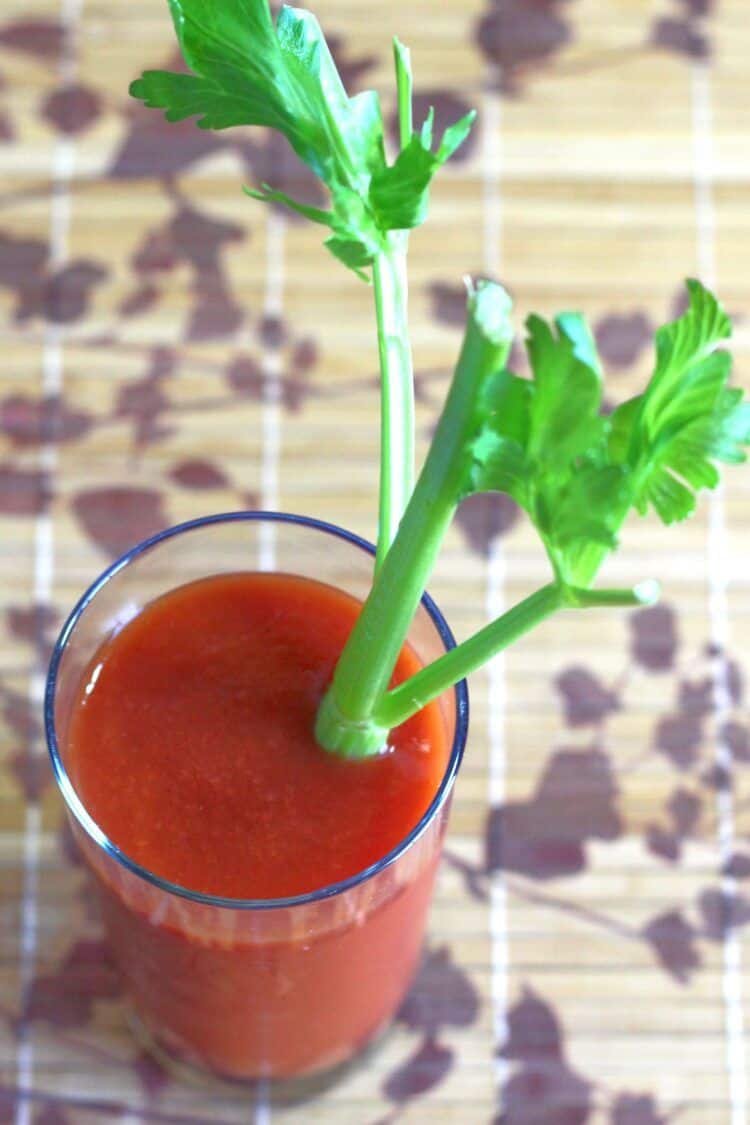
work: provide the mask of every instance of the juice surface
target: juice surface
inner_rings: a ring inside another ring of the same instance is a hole
[[[329,586],[291,575],[247,573],[215,576],[179,588],[151,603],[100,649],[83,680],[69,729],[65,756],[71,779],[89,812],[112,841],[136,862],[174,883],[208,894],[234,898],[276,898],[303,894],[354,875],[386,854],[416,825],[440,785],[450,751],[443,712],[435,702],[392,733],[389,751],[364,761],[347,762],[318,748],[313,735],[315,713],[360,606],[353,598]],[[407,646],[399,659],[394,683],[419,669],[419,659]]]

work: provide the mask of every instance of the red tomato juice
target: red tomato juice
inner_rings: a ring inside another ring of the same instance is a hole
[[[360,606],[352,597],[327,585],[287,574],[220,575],[188,584],[152,602],[99,649],[81,684],[65,737],[68,774],[86,809],[113,843],[141,867],[190,891],[232,900],[267,900],[306,895],[355,875],[381,859],[404,839],[428,809],[447,767],[451,733],[442,704],[433,704],[392,733],[388,751],[365,761],[345,761],[318,748],[313,737],[314,715]],[[152,1035],[176,1052],[227,1076],[293,1076],[341,1062],[387,1023],[403,996],[417,961],[447,809],[405,856],[347,892],[303,904],[251,909],[192,901],[139,879],[98,849],[79,831],[84,853],[97,874],[108,932],[137,1009]],[[393,682],[418,670],[418,656],[405,646]]]

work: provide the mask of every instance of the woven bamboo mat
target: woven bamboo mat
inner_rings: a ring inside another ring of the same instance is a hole
[[[739,470],[691,524],[668,536],[651,520],[632,526],[611,574],[624,583],[657,574],[667,589],[663,607],[635,615],[595,614],[552,622],[472,681],[473,731],[457,793],[422,972],[393,1032],[368,1063],[300,1105],[275,1105],[266,1090],[192,1086],[169,1075],[130,1038],[121,995],[66,836],[39,726],[43,671],[56,628],[82,587],[123,547],[166,524],[211,511],[254,505],[309,513],[373,537],[376,458],[376,363],[369,292],[324,256],[319,230],[292,223],[242,196],[242,181],[308,182],[281,150],[258,133],[199,134],[191,124],[168,128],[125,96],[135,72],[173,56],[172,32],[162,0],[3,0],[0,26],[0,680],[0,1119],[17,1125],[278,1122],[551,1125],[743,1125],[748,1111],[750,955],[750,729],[747,716],[750,472]],[[748,381],[750,271],[748,23],[745,0],[375,0],[315,0],[349,84],[391,91],[389,34],[412,44],[420,104],[435,103],[440,120],[476,104],[481,118],[475,137],[435,187],[430,224],[412,239],[412,296],[421,435],[428,434],[458,342],[463,273],[497,274],[514,292],[520,316],[578,306],[592,319],[616,399],[627,397],[649,369],[651,330],[681,304],[680,279],[696,274],[716,286],[735,318],[739,378]],[[462,510],[432,588],[459,636],[543,579],[544,562],[530,532],[496,496]]]

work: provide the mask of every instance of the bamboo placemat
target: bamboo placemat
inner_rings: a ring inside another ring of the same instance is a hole
[[[40,729],[40,698],[51,639],[77,594],[116,552],[158,527],[206,512],[252,505],[304,512],[374,535],[376,365],[369,291],[324,256],[318,232],[243,198],[242,181],[310,182],[278,146],[255,133],[200,134],[192,124],[172,128],[127,101],[128,80],[174,55],[172,31],[162,0],[4,0],[0,14],[0,530],[0,1119],[19,1125],[103,1122],[289,1122],[547,1125],[742,1125],[748,1108],[748,926],[750,915],[750,730],[746,708],[750,472],[739,470],[690,525],[668,535],[651,519],[632,526],[611,572],[624,583],[657,574],[667,589],[663,607],[635,615],[595,614],[552,622],[472,681],[473,721],[421,974],[391,1036],[365,1064],[300,1105],[275,1105],[267,1090],[193,1086],[172,1077],[136,1046],[82,876],[69,847]],[[745,0],[378,0],[315,0],[349,83],[376,85],[390,101],[390,33],[412,45],[421,105],[436,104],[439,121],[475,104],[481,117],[473,139],[434,189],[430,225],[412,238],[412,301],[422,437],[428,433],[458,344],[464,272],[496,274],[513,290],[520,316],[578,306],[592,319],[616,398],[626,398],[649,370],[651,331],[681,303],[680,279],[696,274],[717,288],[735,318],[738,378],[748,380],[750,268],[748,23]],[[494,496],[469,503],[452,533],[432,589],[460,636],[543,579],[544,563],[533,537],[508,504]]]

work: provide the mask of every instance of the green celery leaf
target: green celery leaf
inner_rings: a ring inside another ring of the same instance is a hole
[[[636,502],[639,512],[645,514],[650,503],[664,524],[668,525],[682,520],[693,514],[696,506],[696,497],[691,489],[665,468],[656,466],[650,472],[638,495]]]
[[[750,404],[744,399],[742,391],[738,388],[728,388],[720,395],[711,418],[706,421],[702,436],[704,452],[709,456],[717,460],[728,464],[744,462],[748,457],[743,447],[750,444]],[[690,441],[691,433],[688,429],[685,434],[685,439]]]
[[[387,247],[388,231],[410,229],[423,221],[427,212],[429,181],[468,135],[474,115],[470,114],[446,130],[437,152],[431,152],[433,113],[429,114],[420,134],[415,134],[391,167],[387,164],[381,106],[375,90],[348,96],[318,22],[309,11],[283,5],[274,24],[267,0],[168,0],[182,53],[193,74],[147,71],[131,85],[131,93],[150,107],[163,109],[170,122],[195,116],[201,129],[222,129],[237,125],[262,125],[281,131],[297,154],[327,186],[334,201],[331,212],[312,209],[268,188],[254,197],[283,203],[307,217],[330,226],[334,236],[328,248],[358,272]],[[408,50],[396,41],[395,52],[401,114],[408,132],[411,118],[411,75]],[[361,247],[368,247],[369,259],[364,262]]]
[[[477,115],[476,109],[470,111],[446,129],[436,155],[437,162],[441,165],[448,161],[469,136]]]
[[[600,441],[605,425],[599,413],[601,405],[601,384],[600,369],[592,341],[581,329],[581,318],[566,313],[557,320],[557,335],[546,321],[537,316],[527,318],[527,349],[534,376],[534,396],[529,443],[529,456],[540,464],[551,463],[561,467]]]
[[[684,422],[702,415],[716,403],[731,374],[732,358],[728,352],[716,351],[690,366],[684,371],[682,379],[671,395],[656,410],[652,393],[648,391],[644,399],[644,410],[643,425],[653,441],[666,429],[672,429]]]
[[[422,144],[425,149],[431,149],[433,142],[433,134],[435,115],[435,110],[433,106],[430,106],[429,110],[421,129],[420,134]]]
[[[496,374],[489,382],[483,394],[482,406],[486,413],[486,428],[498,435],[515,443],[525,451],[528,447],[535,387],[531,381],[520,377],[505,369]]]
[[[330,226],[334,220],[333,212],[318,209],[295,200],[282,191],[274,190],[268,184],[263,184],[260,190],[244,187],[243,191],[250,197],[265,202],[274,202],[282,204],[297,213],[318,224]]]
[[[593,335],[585,319],[580,313],[572,312],[564,312],[556,316],[555,323],[561,336],[568,340],[571,346],[574,356],[585,366],[596,373],[600,381],[602,377],[602,369]]]
[[[201,72],[209,59],[225,59],[231,51],[244,65],[248,55],[252,56],[252,65],[255,72],[260,74],[267,62],[266,54],[273,46],[275,38],[269,5],[265,0],[224,0],[219,4],[209,0],[168,0],[175,28],[186,62],[194,71]]]
[[[681,318],[656,332],[656,367],[645,393],[617,408],[611,420],[609,447],[613,459],[631,468],[635,483],[634,503],[642,513],[652,506],[667,525],[690,516],[695,508],[695,491],[716,488],[720,478],[714,462],[736,463],[745,459],[744,446],[750,444],[750,411],[740,392],[726,387],[731,373],[731,358],[728,353],[712,350],[731,333],[731,322],[714,296],[696,281],[688,281],[689,308]]]
[[[496,491],[507,493],[523,508],[529,508],[528,487],[529,472],[524,449],[518,443],[486,428],[477,437],[471,447],[472,461],[470,470],[469,485],[466,493]]]
[[[705,359],[720,342],[731,335],[731,321],[713,294],[698,281],[691,279],[686,282],[690,307],[675,321],[660,328],[656,334],[656,365],[645,396],[644,423],[650,431],[656,426],[663,410],[670,410],[675,391],[683,394],[686,387],[686,379],[691,369]]]
[[[611,549],[616,545],[616,538],[620,523],[618,515],[627,492],[628,483],[626,471],[619,466],[611,465],[599,466],[584,462],[569,474],[560,488],[553,488],[547,498],[553,500],[550,516],[550,528],[555,544],[563,550],[580,539],[589,539],[607,546]]]
[[[380,228],[387,230],[401,230],[415,228],[425,220],[429,199],[429,185],[437,170],[447,161],[469,134],[476,114],[472,111],[446,130],[437,152],[431,151],[432,115],[429,115],[420,133],[413,133],[408,145],[402,149],[393,165],[382,168],[372,178],[369,197]]]
[[[619,405],[609,418],[608,449],[609,460],[617,464],[635,464],[638,460],[638,453],[634,449],[634,444],[638,435],[637,423],[643,406],[643,395],[638,395]]]
[[[345,187],[334,186],[332,190],[333,212],[331,227],[333,237],[326,241],[327,248],[341,261],[363,277],[362,270],[369,265],[381,248],[381,235],[374,223],[365,203],[358,193]]]
[[[695,506],[695,498],[689,489],[716,488],[721,477],[713,462],[740,463],[747,459],[743,446],[750,444],[750,405],[741,401],[741,391],[723,390],[708,413],[696,416],[663,436],[646,472],[638,499],[641,507],[651,503],[665,523],[676,522],[691,514]]]
[[[600,365],[593,340],[585,321],[577,314],[566,313],[556,319],[554,328],[539,318],[531,317],[527,325],[534,380],[521,378],[504,369],[489,379],[481,399],[482,423],[471,449],[472,459],[470,486],[473,491],[499,490],[507,493],[528,512],[542,537],[557,574],[569,584],[584,584],[594,575],[604,555],[615,546],[617,532],[630,499],[626,469],[609,463],[606,441],[606,421],[599,414],[601,395]]]
[[[264,96],[238,76],[232,90],[221,88],[213,82],[197,75],[178,74],[164,71],[147,71],[130,85],[130,95],[144,102],[147,107],[164,109],[166,119],[172,123],[197,115],[198,128],[216,130],[247,124],[269,126],[285,132],[287,123],[281,112]]]
[[[299,157],[326,183],[335,202],[331,213],[308,208],[268,188],[261,198],[282,202],[317,222],[327,222],[336,238],[353,239],[380,250],[383,237],[372,239],[375,226],[367,195],[372,176],[386,167],[383,122],[378,96],[372,90],[349,99],[316,18],[306,10],[282,6],[274,28],[267,0],[169,0],[183,56],[194,73],[189,75],[150,70],[131,85],[131,93],[149,106],[163,109],[169,121],[196,116],[201,128],[220,129],[235,125],[269,125],[283,134]],[[358,216],[366,229],[353,229],[351,195],[360,197]]]
[[[469,468],[462,493],[498,490],[507,493],[528,513],[542,539],[558,580],[572,587],[589,587],[609,552],[617,547],[619,531],[631,507],[644,514],[651,506],[666,524],[684,519],[695,510],[697,490],[716,487],[720,476],[715,462],[744,462],[750,439],[750,407],[739,390],[727,387],[731,371],[730,356],[713,348],[729,333],[729,321],[715,298],[695,282],[689,284],[690,307],[683,318],[657,332],[657,367],[645,392],[621,404],[608,418],[601,414],[602,372],[593,337],[582,316],[563,312],[551,324],[534,315],[527,320],[527,347],[534,378],[523,379],[504,368],[490,376],[480,388],[476,427],[467,447]],[[507,334],[509,321],[507,304],[497,322]],[[490,289],[487,315],[498,305]]]
[[[354,240],[333,235],[325,241],[325,246],[336,258],[353,271],[365,281],[370,280],[365,270],[372,260],[372,255],[369,249],[364,243]]]
[[[566,473],[547,475],[539,484],[536,513],[536,522],[557,572],[571,586],[586,586],[591,582],[607,554],[617,548],[619,528],[632,502],[631,482],[627,470],[620,466],[599,463],[599,449],[593,448],[591,456],[584,457]]]
[[[282,67],[279,81],[294,112],[299,140],[290,135],[289,140],[298,153],[324,181],[364,185],[366,176],[381,167],[385,159],[382,119],[377,95],[371,91],[349,100],[317,19],[309,11],[283,6],[276,27]]]
[[[224,128],[236,124],[269,125],[287,134],[293,129],[293,121],[273,74],[279,68],[279,49],[266,0],[228,0],[219,4],[209,0],[169,0],[169,6],[184,59],[195,75],[149,71],[131,85],[131,94],[153,107],[165,108],[168,120],[178,120],[191,115],[203,115],[200,123],[203,128]]]

